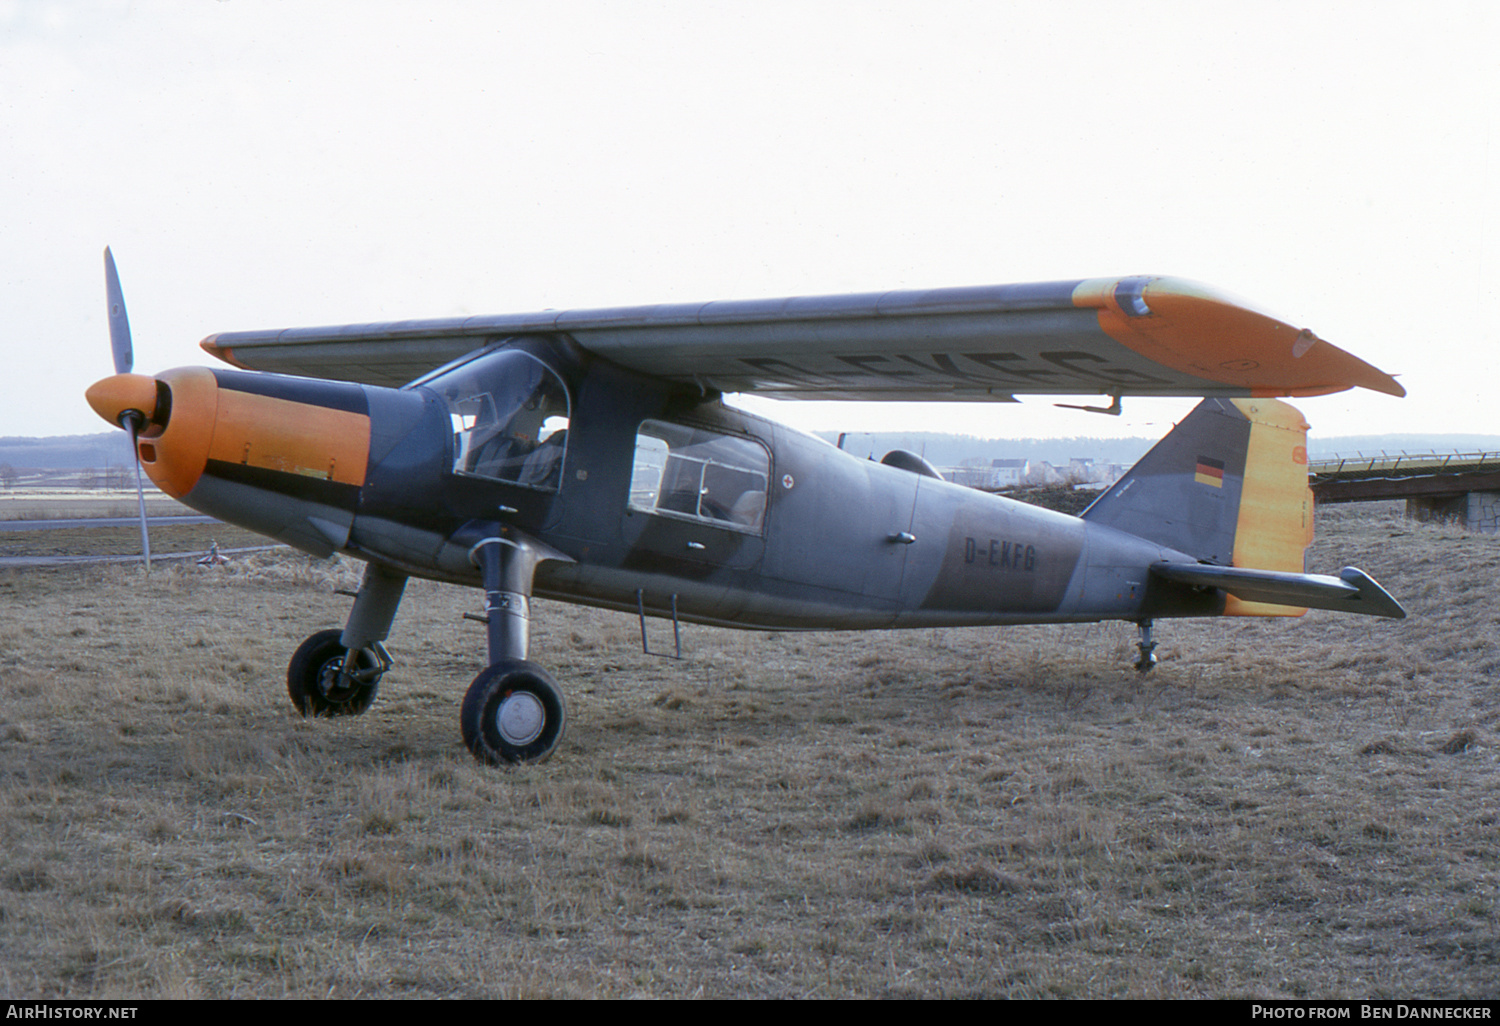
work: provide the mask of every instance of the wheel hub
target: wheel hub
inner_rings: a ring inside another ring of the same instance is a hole
[[[528,692],[511,692],[502,699],[496,711],[495,722],[498,733],[509,744],[519,746],[527,744],[537,738],[543,731],[546,721],[546,710],[538,696]]]
[[[356,690],[357,685],[343,669],[343,659],[335,659],[325,664],[319,675],[319,689],[325,699],[334,703],[346,702]]]

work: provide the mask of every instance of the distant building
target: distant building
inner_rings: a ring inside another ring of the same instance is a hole
[[[1021,483],[1033,487],[1047,487],[1064,483],[1064,475],[1047,461],[1029,461],[1029,465]]]
[[[964,461],[959,467],[946,468],[943,472],[945,478],[954,483],[983,490],[997,490],[1022,484],[1030,469],[1030,461],[1023,459],[992,459],[987,461],[981,458],[973,458]]]
[[[1094,462],[1093,457],[1071,457],[1067,467],[1063,472],[1069,483],[1075,484],[1090,483],[1096,480]]]
[[[1026,459],[992,459],[988,487],[995,489],[1015,486],[1023,482],[1031,471],[1030,461]]]
[[[943,468],[943,477],[954,483],[982,490],[993,491],[1022,487],[1048,487],[1062,485],[1108,485],[1118,479],[1125,469],[1121,465],[1097,463],[1093,457],[1074,457],[1062,468],[1055,467],[1047,461],[1018,458],[987,459],[977,457],[964,460],[960,466]]]

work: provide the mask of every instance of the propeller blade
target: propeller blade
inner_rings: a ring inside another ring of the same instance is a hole
[[[148,529],[147,513],[145,503],[141,464],[137,445],[138,439],[139,419],[133,416],[127,419],[127,424],[130,435],[132,449],[135,455],[135,466],[144,568],[149,572],[151,568],[151,554]]]
[[[116,374],[129,373],[133,367],[133,350],[130,330],[120,281],[110,249],[106,247],[104,252],[110,336]]]
[[[114,364],[116,374],[128,374],[133,369],[133,347],[123,293],[115,263],[110,250],[107,246],[104,252],[109,325]],[[148,572],[151,566],[149,538],[142,471],[138,445],[139,432],[143,426],[143,417],[132,410],[121,418],[129,433],[132,451],[135,458],[136,479],[142,543],[143,562]]]

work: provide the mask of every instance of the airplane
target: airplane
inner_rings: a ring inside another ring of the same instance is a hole
[[[1172,617],[1302,614],[1308,607],[1401,618],[1403,607],[1365,572],[1304,573],[1315,513],[1305,467],[1307,422],[1279,397],[1319,396],[1358,386],[1402,397],[1396,379],[1312,334],[1212,288],[1178,278],[1145,276],[831,296],[467,317],[209,335],[200,346],[226,364],[135,375],[128,322],[112,255],[104,252],[115,373],[88,388],[87,401],[106,420],[131,432],[139,464],[162,491],[203,512],[322,558],[340,552],[368,564],[344,626],[313,632],[289,659],[288,696],[305,716],[365,713],[394,662],[384,644],[411,576],[483,588],[488,660],[461,702],[461,737],[483,764],[541,763],[557,750],[567,723],[565,692],[528,652],[533,596],[634,613],[681,622],[778,631],[1125,621],[1138,625],[1137,670],[1154,665],[1153,622]],[[897,449],[876,462],[722,401],[731,392],[795,399],[1015,402],[1018,395],[1105,395],[1116,413],[1124,396],[1194,396],[1203,402],[1077,518],[950,483],[920,456]]]

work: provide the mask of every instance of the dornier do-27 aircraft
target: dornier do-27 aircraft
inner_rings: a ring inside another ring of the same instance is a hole
[[[362,714],[392,662],[384,646],[408,578],[415,576],[484,588],[489,658],[462,701],[461,734],[476,758],[493,764],[542,761],[558,747],[566,719],[563,690],[527,653],[532,596],[705,624],[760,629],[860,629],[1124,620],[1140,626],[1138,669],[1154,663],[1151,623],[1163,617],[1301,614],[1307,606],[1401,618],[1400,604],[1358,568],[1323,576],[1303,572],[1314,523],[1302,414],[1274,396],[1315,396],[1359,386],[1401,397],[1394,378],[1311,334],[1193,282],[1147,277],[447,319],[211,335],[201,346],[236,369],[178,368],[152,377],[132,374],[128,325],[113,261],[105,251],[116,374],[90,387],[87,400],[105,420],[132,430],[140,464],[162,490],[199,510],[322,557],[340,551],[369,564],[344,627],[313,633],[289,660],[288,692],[305,715]],[[1133,468],[1077,518],[948,483],[918,455],[894,450],[877,463],[720,401],[725,392],[788,398],[1010,402],[1026,394],[1127,396],[1207,397]]]

